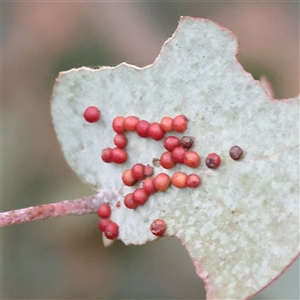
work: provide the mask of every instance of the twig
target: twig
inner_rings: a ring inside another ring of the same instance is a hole
[[[60,202],[47,204],[36,206],[15,210],[0,213],[0,227],[27,222],[68,215],[80,215],[92,213],[95,213],[101,203],[105,202],[105,198],[99,197],[99,195],[93,195],[79,199],[71,200],[67,200]]]

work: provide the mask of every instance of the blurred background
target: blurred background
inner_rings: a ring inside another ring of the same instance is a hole
[[[91,195],[94,191],[82,184],[66,163],[55,135],[50,115],[49,102],[54,82],[60,71],[85,66],[96,68],[100,66],[114,66],[124,61],[142,67],[152,63],[159,53],[164,41],[172,35],[178,24],[179,16],[186,15],[210,19],[231,30],[239,39],[240,48],[238,58],[245,69],[257,79],[262,75],[266,75],[273,85],[276,99],[294,97],[299,93],[299,2],[171,2],[167,1],[153,2],[144,1],[134,2],[53,2],[5,2],[1,4],[2,50],[2,187],[1,210],[3,211]],[[1,263],[2,299],[205,299],[204,285],[196,274],[189,256],[176,238],[164,238],[146,245],[125,247],[120,241],[107,248],[103,248],[101,235],[97,228],[98,216],[89,215],[81,217],[67,217],[2,228]],[[299,260],[271,285],[253,299],[299,299]]]

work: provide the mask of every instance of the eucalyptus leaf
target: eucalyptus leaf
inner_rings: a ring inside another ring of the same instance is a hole
[[[193,261],[198,275],[205,281],[208,299],[245,299],[255,294],[272,282],[295,260],[299,252],[299,98],[280,100],[270,98],[262,85],[243,69],[236,57],[238,49],[237,39],[230,31],[208,20],[182,17],[174,34],[164,45],[160,54],[152,65],[141,68],[123,63],[115,67],[105,67],[95,70],[84,67],[60,73],[54,88],[52,103],[52,115],[56,132],[67,162],[83,181],[93,186],[111,204],[112,212],[111,219],[119,225],[119,239],[126,243],[139,245],[158,238],[150,232],[150,224],[156,219],[163,219],[167,225],[166,235],[178,237],[185,246]],[[151,122],[159,122],[165,116],[174,117],[183,113],[189,120],[187,130],[182,134],[173,132],[167,135],[181,136],[186,135],[195,137],[194,150],[201,156],[202,162],[196,170],[182,164],[168,170],[154,164],[154,176],[162,172],[172,175],[176,171],[199,174],[202,181],[200,187],[179,189],[173,186],[163,193],[159,192],[150,196],[146,204],[134,210],[126,208],[123,201],[125,195],[133,191],[138,187],[125,187],[121,179],[123,171],[132,167],[135,163],[152,164],[164,151],[163,142],[140,137],[134,132],[125,133],[128,139],[128,161],[123,164],[103,163],[101,153],[104,148],[113,147],[114,132],[111,125],[116,116],[136,116]],[[84,109],[93,105],[100,109],[102,118],[97,122],[88,124],[83,117]],[[216,169],[208,169],[205,164],[205,157],[210,153],[217,153],[221,158],[221,165]],[[229,155],[230,148],[237,145],[245,152],[241,160],[233,160]],[[115,206],[118,200],[122,203],[120,209]]]

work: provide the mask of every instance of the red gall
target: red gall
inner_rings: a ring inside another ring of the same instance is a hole
[[[182,172],[175,172],[172,177],[172,181],[171,179],[173,185],[178,188],[185,188],[186,186],[186,184],[187,174]]]
[[[168,136],[164,141],[164,145],[165,149],[171,152],[175,149],[175,148],[180,146],[180,140],[175,136]]]
[[[186,181],[186,186],[191,188],[195,188],[199,186],[201,184],[201,180],[199,176],[195,174],[191,174],[187,176]]]
[[[183,148],[188,149],[189,149],[193,146],[195,138],[191,136],[183,136],[180,140],[180,144]]]
[[[132,199],[135,204],[140,205],[144,205],[148,199],[149,196],[143,188],[139,188],[133,192]]]
[[[111,221],[109,219],[103,218],[101,219],[100,219],[98,223],[98,227],[100,231],[104,232],[107,226]]]
[[[154,185],[154,178],[150,177],[146,179],[145,179],[143,183],[143,188],[145,192],[149,195],[153,194],[158,191],[157,190]]]
[[[207,167],[209,168],[213,168],[213,169],[217,168],[220,164],[221,160],[218,154],[214,153],[210,153],[212,154],[209,154],[206,158],[205,162]]]
[[[117,164],[122,164],[127,161],[128,157],[128,156],[127,152],[123,149],[117,147],[112,149],[112,161]]]
[[[174,130],[174,131],[179,132],[183,132],[187,129],[188,119],[185,115],[180,115],[178,116],[177,116],[173,119],[172,126]]]
[[[123,183],[127,186],[133,186],[136,182],[136,180],[132,173],[132,170],[130,169],[128,169],[124,171],[122,175],[122,179]]]
[[[111,221],[110,221],[105,228],[104,233],[106,237],[107,238],[111,240],[112,240],[118,237],[119,231],[119,227],[115,222]]]
[[[141,180],[145,178],[145,166],[143,164],[139,163],[138,163],[134,165],[131,169],[133,177],[137,180]]]
[[[123,149],[127,146],[127,139],[125,135],[123,134],[117,134],[114,138],[114,143],[116,146],[117,147]]]
[[[230,149],[229,153],[230,157],[234,160],[239,160],[243,155],[243,150],[238,146],[234,146]]]
[[[125,132],[124,123],[125,118],[121,116],[119,116],[115,118],[114,119],[112,123],[112,127],[115,132],[119,134],[123,134]]]
[[[111,214],[111,209],[109,205],[110,204],[105,203],[100,205],[97,211],[98,216],[102,218],[109,218]]]
[[[129,116],[125,118],[123,125],[125,129],[126,130],[131,131],[135,131],[136,129],[136,127],[139,121],[139,118],[138,118],[134,116]]]
[[[153,183],[155,187],[158,191],[163,192],[167,190],[170,185],[171,181],[170,176],[168,174],[164,173],[160,173],[154,178]]]
[[[154,172],[154,168],[152,166],[148,165],[146,165],[144,169],[144,175],[147,176],[152,176]]]
[[[157,236],[163,236],[166,230],[167,226],[165,222],[161,219],[156,219],[151,223],[150,228],[151,233]]]
[[[173,129],[172,125],[173,119],[170,117],[163,117],[161,120],[160,124],[162,128],[166,133],[172,131]]]
[[[160,164],[163,168],[168,169],[169,169],[173,168],[176,164],[176,163],[172,157],[172,153],[167,151],[163,153],[160,158]]]
[[[184,164],[192,168],[196,168],[200,165],[201,159],[197,152],[193,151],[186,151],[184,155]]]
[[[133,193],[131,193],[127,194],[124,198],[124,204],[127,208],[132,209],[136,209],[138,206],[138,204],[134,203],[133,200],[132,195],[133,197]]]
[[[87,122],[92,123],[97,122],[100,118],[100,111],[97,107],[93,106],[89,106],[84,112],[83,116]]]
[[[164,137],[165,133],[165,132],[162,128],[160,124],[156,122],[154,122],[149,125],[148,130],[147,132],[149,137],[157,141],[162,139]]]
[[[113,149],[111,148],[106,148],[102,150],[102,152],[101,157],[104,162],[108,163],[112,162],[112,155]]]
[[[184,148],[180,147],[176,147],[172,152],[172,156],[173,160],[177,163],[182,164],[184,163],[184,156],[186,152],[186,150]]]
[[[140,120],[142,121],[139,121],[136,127],[136,131],[139,136],[143,138],[149,137],[148,136],[148,129],[149,125],[150,125],[148,121],[144,120]]]

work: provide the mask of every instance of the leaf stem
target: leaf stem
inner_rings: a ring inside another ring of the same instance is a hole
[[[105,202],[105,198],[99,197],[99,195],[92,195],[81,199],[67,200],[61,202],[46,204],[20,209],[4,212],[0,213],[0,227],[1,227],[28,222],[68,215],[80,215],[94,213],[96,212],[100,204]]]

